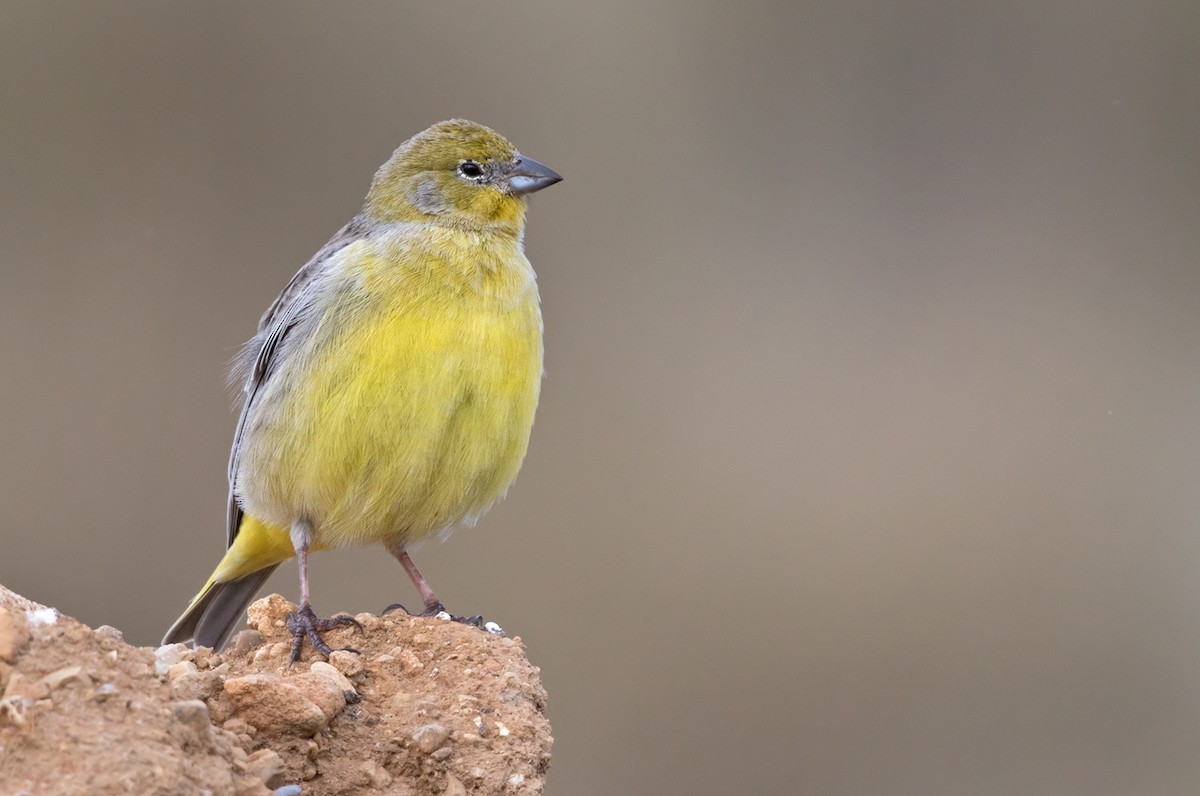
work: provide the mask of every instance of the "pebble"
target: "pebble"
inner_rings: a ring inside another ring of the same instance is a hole
[[[193,652],[193,659],[197,668],[201,670],[207,669],[211,667],[211,661],[214,654],[212,649],[207,647],[197,647]]]
[[[11,663],[15,661],[18,654],[30,640],[30,635],[27,625],[17,616],[4,609],[0,609],[0,659]]]
[[[122,632],[117,628],[107,625],[102,625],[95,629],[94,633],[96,638],[100,640],[102,644],[106,648],[113,647],[124,642],[124,637]]]
[[[367,784],[374,788],[382,790],[388,787],[392,784],[393,778],[377,761],[369,760],[361,767],[360,771]]]
[[[421,700],[415,704],[413,709],[415,715],[436,719],[441,717],[442,711],[437,703],[429,700]]]
[[[329,657],[329,663],[344,675],[349,678],[354,678],[363,673],[364,667],[360,655],[346,650],[334,650]]]
[[[449,739],[450,730],[442,725],[434,723],[420,726],[412,733],[412,739],[417,748],[426,754],[430,754],[442,746]]]
[[[97,702],[103,702],[118,693],[118,690],[114,683],[104,683],[96,688],[93,694],[93,700]]]
[[[252,674],[225,680],[224,692],[230,699],[235,715],[261,731],[271,734],[293,734],[308,738],[325,726],[329,718],[325,711],[294,683],[307,676],[312,679],[311,675],[298,675],[285,682],[276,675]],[[344,707],[345,702],[340,689],[332,687],[336,700]]]
[[[186,700],[171,703],[170,707],[174,714],[176,721],[192,730],[199,738],[207,735],[211,726],[207,705],[201,700]]]
[[[155,650],[155,659],[167,667],[185,660],[190,660],[194,657],[191,648],[185,644],[181,643],[162,645]]]
[[[259,778],[270,788],[275,788],[281,785],[285,772],[285,764],[281,756],[273,750],[266,748],[262,748],[250,754],[246,761],[246,767],[248,771]]]
[[[179,700],[196,699],[209,699],[220,693],[223,685],[223,679],[219,673],[209,670],[202,672],[198,671],[190,672],[180,675],[171,681],[171,691],[172,697]]]
[[[258,629],[247,629],[239,632],[234,636],[229,647],[234,651],[240,653],[245,653],[262,646],[265,642],[265,637]]]
[[[455,777],[452,773],[447,772],[446,781],[446,786],[442,796],[467,796],[467,792],[465,787],[462,782]]]
[[[197,673],[198,669],[194,661],[186,660],[170,665],[167,670],[167,675],[168,681],[173,681],[184,675]]]
[[[77,681],[84,684],[90,684],[90,679],[84,672],[82,666],[77,665],[62,668],[44,676],[38,682],[52,690],[69,683],[73,681]]]
[[[273,790],[274,796],[301,796],[302,792],[302,787],[298,784],[290,784]]]
[[[414,675],[423,671],[425,667],[424,665],[413,651],[408,649],[401,651],[400,658],[401,668],[405,674]]]

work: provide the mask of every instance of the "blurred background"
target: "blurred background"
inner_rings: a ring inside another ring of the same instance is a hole
[[[155,644],[223,552],[226,459],[235,417],[225,366],[286,280],[358,208],[374,170],[400,142],[438,119],[461,115],[493,126],[567,179],[533,199],[526,248],[540,276],[547,332],[547,377],[528,461],[511,495],[476,528],[424,546],[415,558],[453,610],[484,613],[524,639],[547,684],[556,741],[548,794],[1196,794],[1200,776],[1200,5],[1181,2],[900,2],[310,3],[4,2],[0,11],[0,583],[91,623],[118,625],[134,643]],[[312,567],[318,612],[374,610],[416,596],[395,561],[378,548],[321,554]],[[269,587],[296,598],[294,568],[284,566]]]

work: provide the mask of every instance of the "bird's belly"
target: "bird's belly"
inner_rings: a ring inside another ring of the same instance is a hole
[[[284,528],[300,518],[312,524],[318,547],[377,541],[408,543],[474,520],[504,494],[516,476],[526,450],[537,401],[542,363],[540,321],[535,304],[505,312],[479,312],[450,321],[408,316],[375,319],[300,354],[270,381],[281,388],[269,391],[256,404],[243,445],[237,477],[239,496],[248,513]]]

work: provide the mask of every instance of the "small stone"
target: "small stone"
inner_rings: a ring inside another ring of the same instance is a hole
[[[297,612],[297,606],[276,593],[267,597],[254,602],[247,608],[247,616],[249,625],[255,628],[266,637],[277,635],[279,630],[286,630],[287,623],[286,618],[289,613]]]
[[[0,607],[0,659],[10,663],[14,663],[19,653],[30,642],[30,633],[26,623],[18,616]]]
[[[170,706],[177,722],[193,731],[199,738],[208,734],[211,724],[207,705],[201,700],[186,700],[171,703]]]
[[[413,731],[412,738],[414,743],[420,751],[429,754],[441,747],[449,738],[451,731],[444,726],[436,723],[422,726]]]
[[[179,677],[188,674],[193,674],[197,673],[197,665],[192,661],[181,661],[181,662],[173,664],[168,667],[167,674],[168,681],[173,681]]]
[[[28,709],[34,701],[21,696],[13,695],[0,698],[0,726],[8,725],[18,728],[25,727],[28,722],[27,713]]]
[[[173,698],[179,700],[200,699],[207,700],[222,692],[223,679],[219,673],[211,670],[192,672],[183,674],[171,681],[171,693]]]
[[[274,792],[274,796],[301,796],[302,792],[302,787],[298,784],[291,784],[278,788]]]
[[[375,658],[375,662],[378,664],[387,664],[392,662],[396,660],[395,656],[385,653],[380,655]]]
[[[46,626],[50,626],[57,623],[59,616],[57,609],[50,607],[28,608],[25,613],[26,622],[31,631]]]
[[[90,678],[83,672],[83,668],[79,665],[62,668],[40,678],[39,683],[43,684],[51,690],[53,690],[69,683],[76,682],[90,685]]]
[[[327,677],[337,684],[344,691],[355,691],[354,686],[348,678],[332,664],[324,661],[315,661],[310,666],[310,672],[319,675]]]
[[[446,622],[452,621],[453,617],[449,613],[445,611],[441,611],[435,615],[436,619]]]
[[[516,773],[508,778],[508,784],[514,787],[517,787],[523,784],[525,779],[524,774]]]
[[[251,650],[256,649],[265,643],[265,638],[263,634],[255,629],[245,629],[234,635],[230,644],[230,649],[238,653],[247,653]]]
[[[334,650],[329,657],[329,663],[336,668],[344,675],[348,678],[354,678],[363,673],[364,667],[360,655],[346,650]]]
[[[252,674],[226,680],[223,687],[225,696],[229,697],[235,715],[264,733],[275,735],[297,735],[303,737],[310,737],[326,725],[329,716],[292,682],[305,675],[290,678],[287,682],[275,675],[263,674]],[[336,698],[345,704],[340,689],[335,688]]]
[[[114,683],[104,683],[96,688],[93,693],[92,699],[96,702],[103,702],[118,693],[118,689]]]
[[[255,728],[243,719],[234,717],[224,722],[222,726],[226,731],[239,735],[245,735],[250,736],[258,732]]]
[[[196,666],[199,670],[204,670],[210,668],[212,659],[214,653],[211,648],[201,646],[196,648],[193,652],[193,659]]]
[[[430,753],[430,757],[439,762],[443,761],[450,757],[453,753],[453,749],[448,746],[443,746]]]
[[[273,750],[266,748],[262,748],[249,755],[246,761],[246,767],[249,772],[260,779],[270,788],[276,788],[282,785],[285,773],[285,765],[281,756]]]
[[[167,667],[185,660],[190,660],[194,657],[191,648],[185,644],[181,643],[174,643],[161,646],[155,650],[155,656],[156,660],[162,663]]]
[[[423,671],[425,667],[424,665],[413,651],[405,649],[401,654],[399,659],[402,671],[406,674],[410,675],[414,675]]]
[[[429,700],[421,700],[414,705],[414,713],[416,716],[427,717],[436,719],[441,717],[442,711],[437,703]]]
[[[484,624],[483,629],[490,634],[503,636],[505,632],[502,627],[493,621],[489,621]]]
[[[107,625],[102,625],[94,630],[94,635],[105,649],[110,649],[124,642],[123,633],[117,628]]]
[[[446,786],[442,796],[467,796],[467,792],[465,787],[462,782],[455,777],[452,773],[447,772],[446,779]]]
[[[393,778],[378,762],[371,760],[365,763],[360,769],[362,778],[365,778],[365,784],[377,789],[383,789],[388,787],[392,784]]]
[[[313,672],[309,671],[286,679],[285,684],[297,690],[306,698],[320,709],[328,720],[339,714],[345,707],[347,703],[346,691],[339,682],[323,671]],[[342,681],[348,683],[343,676],[328,664],[324,664]],[[349,692],[353,695],[352,699],[357,699],[357,693],[351,685]]]

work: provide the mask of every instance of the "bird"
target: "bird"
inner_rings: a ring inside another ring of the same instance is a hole
[[[332,652],[321,633],[355,619],[318,619],[310,600],[309,559],[312,552],[379,542],[398,560],[420,593],[426,616],[445,609],[409,554],[410,545],[473,523],[508,491],[526,455],[543,373],[543,326],[536,275],[523,250],[528,196],[563,180],[554,170],[524,155],[492,128],[459,118],[432,125],[400,145],[375,174],[362,207],[287,283],[234,363],[234,383],[243,383],[244,397],[228,464],[227,550],[207,582],[164,636],[163,644],[186,642],[218,649],[231,637],[248,605],[277,566],[293,556],[299,561],[300,603],[289,619],[293,661],[299,659],[305,640],[325,658]]]

